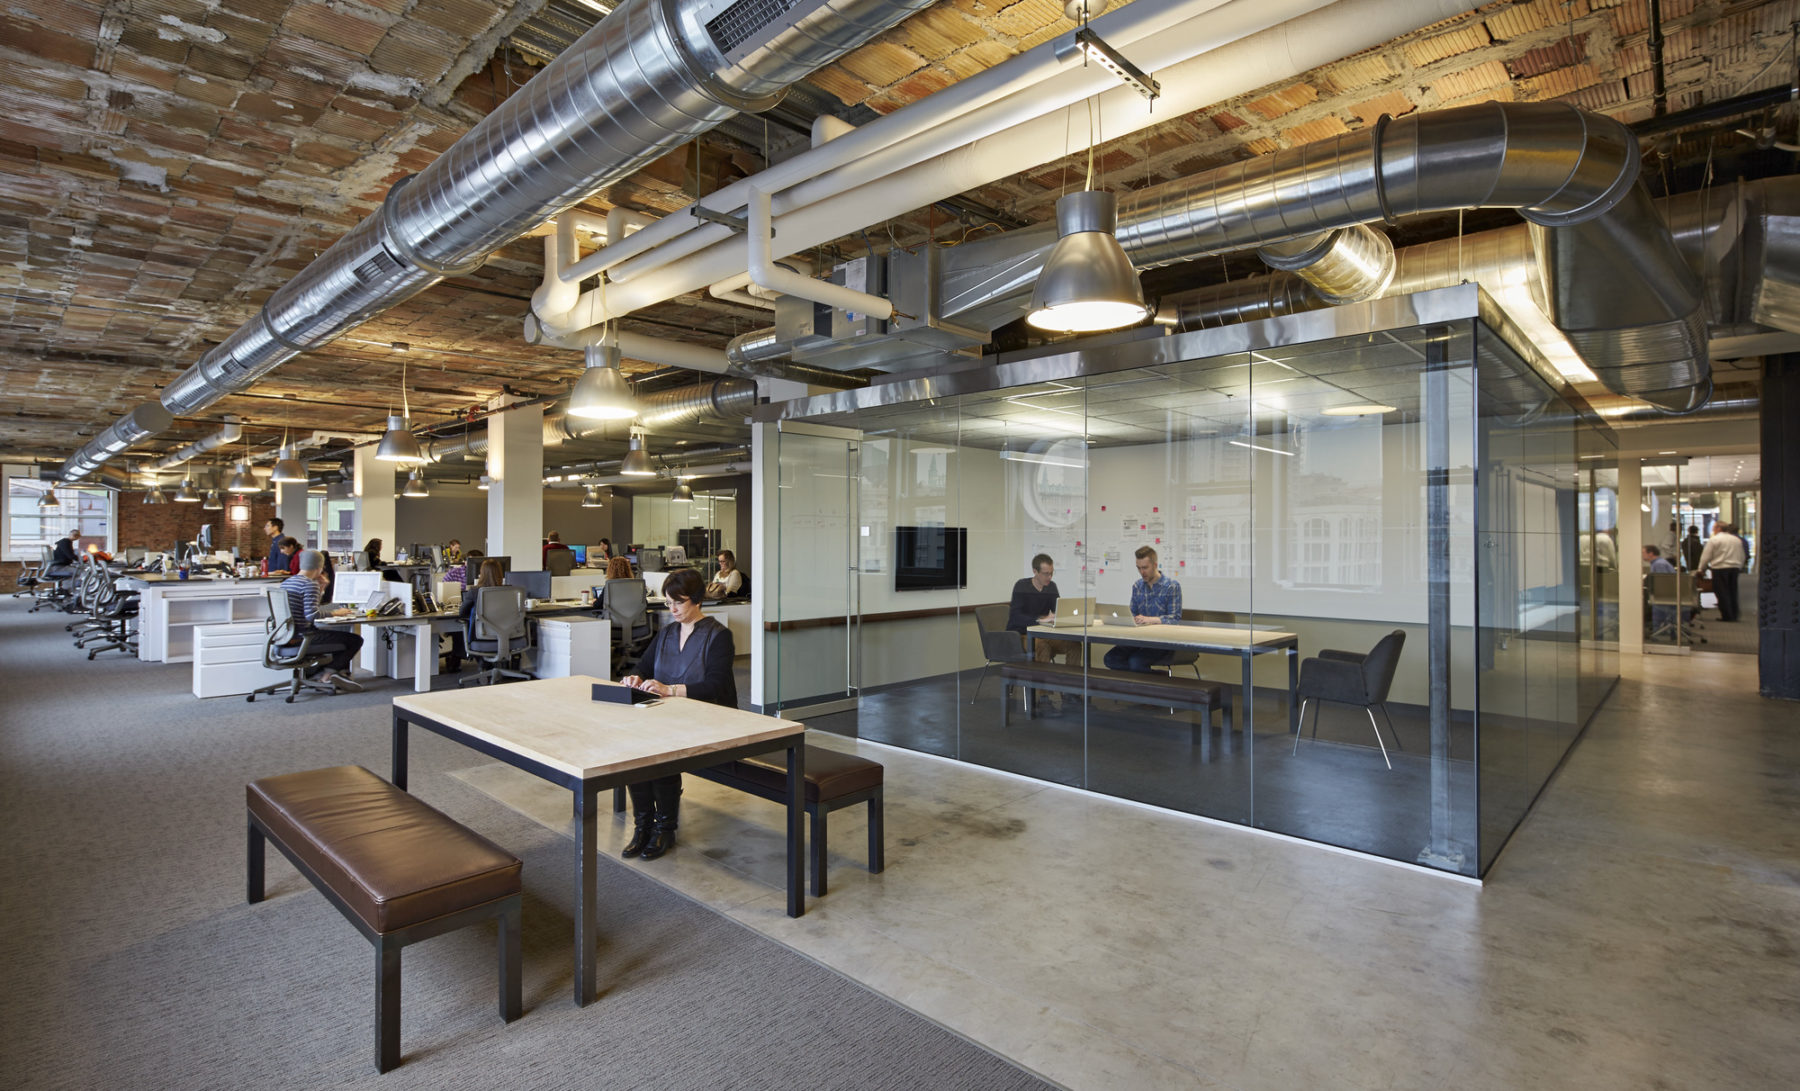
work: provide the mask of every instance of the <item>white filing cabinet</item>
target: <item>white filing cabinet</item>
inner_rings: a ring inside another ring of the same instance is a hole
[[[193,629],[192,692],[200,698],[248,694],[261,687],[289,680],[292,671],[267,669],[262,662],[268,630],[262,621],[201,625]]]
[[[564,677],[586,675],[610,680],[611,626],[607,619],[587,617],[569,617],[538,620],[538,643],[535,674],[540,678]]]

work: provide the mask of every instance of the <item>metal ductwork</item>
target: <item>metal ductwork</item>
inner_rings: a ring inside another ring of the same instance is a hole
[[[726,419],[741,419],[748,417],[756,402],[757,392],[754,382],[742,379],[724,378],[707,383],[640,396],[638,421],[643,427],[651,429],[694,422],[709,418]]]
[[[747,471],[750,448],[740,447],[682,449],[677,457],[656,459],[672,471],[686,472],[691,469],[711,473],[736,472],[740,469]],[[591,475],[606,477],[617,474],[623,463],[622,459],[575,462],[552,468],[546,466],[546,472],[579,479]],[[644,483],[655,479],[619,476],[618,484]],[[567,480],[553,484],[576,487],[596,483],[588,480]]]
[[[1393,279],[1396,263],[1393,245],[1387,236],[1364,224],[1259,247],[1257,254],[1267,265],[1278,270],[1293,272],[1308,283],[1320,297],[1334,304],[1357,303],[1379,296]]]
[[[161,403],[151,402],[139,405],[102,432],[67,460],[58,472],[65,481],[76,481],[91,474],[105,462],[135,444],[172,426],[174,417]]]
[[[224,427],[220,431],[168,454],[147,464],[146,468],[154,472],[168,469],[237,441],[242,437],[242,427],[235,417],[226,416]]]
[[[728,375],[749,379],[762,378],[787,380],[836,389],[851,389],[867,385],[867,380],[824,368],[794,362],[791,358],[791,350],[780,338],[776,329],[772,327],[740,335],[729,342],[726,351]]]
[[[299,352],[315,349],[444,278],[473,271],[491,252],[594,193],[668,153],[738,112],[757,112],[775,104],[783,90],[928,5],[931,0],[739,0],[726,6],[703,0],[627,0],[419,174],[395,184],[380,207],[274,294],[255,318],[210,351],[165,389],[161,404],[179,414],[195,414],[227,395],[244,389]],[[68,466],[78,476],[159,429],[123,428],[123,420],[107,433],[108,445],[89,444]]]

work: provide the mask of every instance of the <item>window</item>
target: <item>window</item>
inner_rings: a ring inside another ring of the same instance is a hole
[[[43,547],[53,544],[71,529],[78,528],[86,543],[100,542],[108,552],[114,551],[114,492],[98,486],[65,486],[21,476],[7,478],[7,524],[6,557],[16,560],[34,560],[41,556]],[[58,508],[40,509],[39,502],[45,493],[52,490],[60,503]]]

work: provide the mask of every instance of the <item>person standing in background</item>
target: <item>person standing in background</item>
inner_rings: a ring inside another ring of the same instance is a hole
[[[1716,526],[1714,535],[1705,542],[1698,568],[1708,572],[1712,579],[1721,622],[1733,622],[1739,620],[1738,578],[1746,564],[1746,553],[1743,540],[1734,533],[1731,523],[1720,522]]]
[[[265,574],[276,575],[288,570],[280,548],[285,538],[285,524],[283,519],[276,517],[268,519],[263,529],[270,539],[264,565]]]
[[[1684,568],[1690,572],[1698,571],[1700,558],[1704,545],[1699,536],[1699,529],[1697,525],[1689,525],[1687,529],[1687,535],[1681,542],[1680,553]]]

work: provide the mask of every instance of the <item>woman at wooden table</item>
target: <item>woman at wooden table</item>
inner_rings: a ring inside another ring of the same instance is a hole
[[[664,697],[684,697],[736,709],[737,701],[733,664],[735,654],[733,638],[725,625],[701,613],[704,584],[699,574],[690,568],[671,571],[663,586],[672,621],[652,638],[638,665],[638,673],[621,679],[627,685]],[[629,786],[635,825],[634,835],[621,855],[654,860],[673,847],[679,815],[681,776],[677,774]]]

